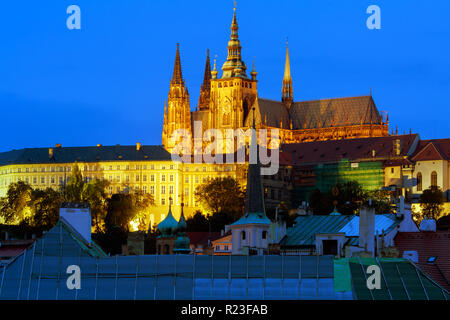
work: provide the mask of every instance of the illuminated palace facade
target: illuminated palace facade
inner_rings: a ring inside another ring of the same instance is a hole
[[[279,129],[281,143],[290,143],[357,138],[389,136],[389,119],[387,114],[385,120],[378,110],[371,95],[365,96],[295,102],[294,99],[288,47],[286,53],[285,69],[282,84],[282,94],[280,102],[258,97],[257,86],[257,74],[254,63],[249,77],[247,73],[247,67],[241,56],[241,44],[238,37],[238,26],[235,10],[231,26],[231,38],[228,43],[228,56],[222,67],[222,74],[219,78],[215,60],[212,72],[210,67],[209,50],[207,56],[203,84],[201,85],[198,105],[193,112],[190,108],[189,93],[182,75],[181,67],[180,50],[177,44],[176,58],[167,101],[165,105],[162,144],[170,153],[179,141],[172,136],[176,130],[183,129],[188,131],[192,138],[192,146],[196,145],[194,139],[201,138],[207,129],[249,129],[253,121],[253,107],[255,111],[256,129]],[[201,132],[195,132],[194,122],[202,122]],[[229,146],[237,147],[230,141]],[[199,144],[204,148],[206,143]]]
[[[167,214],[169,207],[169,202],[173,203],[172,212],[177,219],[180,215],[181,201],[185,204],[184,210],[186,215],[190,215],[201,208],[195,199],[194,192],[199,185],[212,178],[230,176],[238,180],[241,184],[245,185],[246,173],[246,164],[217,164],[212,165],[191,163],[187,164],[172,161],[170,153],[161,146],[145,146],[138,143],[134,146],[104,146],[100,145],[89,147],[64,147],[58,144],[53,148],[29,148],[0,153],[0,196],[5,196],[11,183],[23,181],[36,189],[45,189],[49,187],[58,190],[70,179],[74,165],[78,165],[86,182],[96,178],[109,181],[109,186],[106,190],[108,194],[120,193],[132,189],[152,194],[156,204],[148,209],[148,218],[152,225],[163,220]]]

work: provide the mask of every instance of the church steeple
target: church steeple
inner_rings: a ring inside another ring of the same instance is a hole
[[[207,55],[205,69],[203,83],[201,86],[201,90],[198,105],[200,110],[204,110],[209,108],[210,99],[211,87],[211,70],[209,54],[209,48],[207,51]]]
[[[261,165],[259,159],[259,148],[257,140],[255,121],[255,110],[253,107],[253,119],[252,132],[250,152],[256,152],[256,159],[253,164],[250,160],[248,167],[247,182],[245,204],[245,213],[243,218],[249,218],[250,216],[254,216],[260,219],[269,221],[265,213],[264,196],[261,175]]]
[[[286,57],[285,66],[285,70],[283,79],[282,96],[282,101],[289,109],[293,102],[293,95],[292,80],[290,67],[289,50],[288,45],[287,43]]]
[[[184,81],[182,77],[181,64],[179,48],[179,43],[177,43],[177,48],[175,62],[172,80],[171,81],[172,84],[180,84],[184,85]]]
[[[247,78],[246,71],[247,68],[245,64],[242,60],[241,53],[241,46],[240,42],[238,38],[238,25],[236,15],[236,7],[234,7],[233,19],[231,26],[231,38],[227,45],[228,53],[227,60],[224,64],[222,68],[223,72],[222,78],[240,77]]]
[[[174,140],[173,133],[179,129],[191,130],[191,117],[189,95],[188,91],[185,85],[185,82],[182,76],[179,44],[177,42],[177,48],[173,76],[170,82],[170,86],[167,104],[165,107],[165,117],[163,125],[163,129],[162,142],[166,150],[170,152],[178,142]]]

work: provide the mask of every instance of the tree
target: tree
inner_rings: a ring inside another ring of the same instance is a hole
[[[98,233],[105,228],[103,222],[106,216],[106,203],[107,195],[105,191],[109,184],[107,180],[94,179],[88,182],[84,181],[78,165],[74,165],[71,176],[67,184],[61,188],[61,192],[66,202],[86,202],[90,205],[92,220],[92,227],[93,225]]]
[[[150,194],[144,193],[143,191],[139,191],[135,190],[131,195],[132,196],[135,213],[134,219],[138,221],[138,231],[148,231],[150,226],[149,225],[149,221],[147,209],[155,204],[154,197]]]
[[[333,200],[330,193],[323,193],[318,189],[316,189],[310,194],[309,199],[309,204],[312,210],[314,215],[326,215],[330,214],[333,210],[334,206],[333,204]]]
[[[33,227],[42,230],[48,230],[55,226],[59,218],[59,209],[63,198],[61,194],[51,188],[46,188],[48,189],[42,190],[37,189],[31,191],[31,198],[30,205],[32,214],[26,223]]]
[[[390,204],[390,191],[384,190],[376,190],[368,192],[365,201],[367,205],[369,199],[373,200],[372,201],[372,205],[375,209],[376,214],[381,214],[392,213],[391,207]]]
[[[74,165],[73,167],[72,174],[68,182],[63,188],[63,193],[65,201],[70,202],[81,202],[83,201],[82,196],[84,184],[85,184],[80,170],[79,169],[78,165]]]
[[[242,215],[244,206],[244,193],[238,182],[232,177],[219,178],[221,177],[210,180],[199,186],[195,192],[195,197],[198,202],[200,202],[203,207],[212,213],[224,212],[232,215],[234,219],[238,219]]]
[[[363,190],[361,185],[356,181],[350,181],[343,183],[338,183],[336,186],[338,190],[337,201],[338,202],[337,207],[339,213],[349,215],[354,214],[358,211],[360,206],[365,202],[367,198],[367,194]]]
[[[437,220],[440,216],[443,210],[443,204],[445,200],[444,194],[440,188],[436,186],[432,186],[424,191],[420,196],[420,205],[422,212],[422,217],[426,219],[435,219]]]
[[[187,232],[205,232],[209,231],[209,222],[207,218],[203,215],[201,211],[196,211],[194,215],[186,219],[187,227]]]
[[[231,215],[227,213],[223,212],[217,212],[207,217],[209,221],[211,227],[211,231],[214,232],[219,232],[224,229],[225,225],[229,225],[237,220]]]
[[[31,213],[29,205],[31,198],[31,194],[32,190],[31,186],[26,183],[22,181],[10,183],[6,196],[0,200],[0,214],[6,224],[18,224],[22,223],[25,219],[30,218]]]

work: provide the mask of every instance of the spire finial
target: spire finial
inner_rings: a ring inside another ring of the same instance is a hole
[[[174,70],[173,74],[172,83],[181,84],[182,84],[183,81],[181,67],[181,63],[179,47],[179,43],[177,43],[177,48],[175,61]]]
[[[282,101],[289,109],[292,104],[293,102],[293,95],[292,80],[290,66],[289,50],[288,43],[288,38],[286,41],[286,50],[285,69],[283,78],[282,95]]]

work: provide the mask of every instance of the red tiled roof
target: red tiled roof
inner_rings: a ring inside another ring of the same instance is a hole
[[[450,290],[450,231],[439,231],[435,232],[399,232],[395,238],[395,245],[399,251],[401,257],[404,251],[417,251],[419,261],[418,265],[437,282],[448,290]],[[427,260],[433,256],[437,257],[434,265],[432,264],[427,264]]]
[[[31,245],[34,241],[35,240],[5,240],[0,242],[0,257],[15,257],[19,255],[20,254]]]
[[[388,159],[394,156],[398,158],[410,155],[413,151],[411,148],[418,137],[417,133],[416,134],[406,135],[351,139],[320,141],[291,144],[285,144],[281,147],[283,152],[288,152],[292,154],[292,160],[295,165],[303,165],[315,163],[325,163],[338,162],[342,159],[348,159],[351,161],[365,159],[369,159],[373,157],[373,149],[375,152],[375,159]],[[394,150],[394,142],[398,139],[401,143],[400,156],[395,155]]]
[[[190,241],[190,243],[196,246],[200,245],[204,247],[208,245],[208,240],[212,241],[217,239],[221,237],[221,233],[219,232],[187,232],[187,236],[189,237]]]
[[[438,160],[450,160],[450,139],[437,139],[433,140],[421,140],[412,158],[413,161]]]

